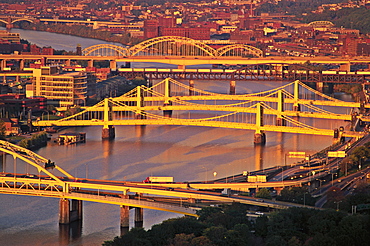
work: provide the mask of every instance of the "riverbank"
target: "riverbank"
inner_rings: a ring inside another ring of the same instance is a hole
[[[132,37],[127,33],[123,33],[119,35],[115,35],[107,31],[95,30],[89,27],[78,25],[67,26],[64,24],[50,24],[46,25],[41,23],[36,24],[27,22],[18,27],[20,29],[38,31],[54,33],[70,35],[78,37],[95,39],[104,41],[109,42],[119,43],[123,45],[134,45],[144,40],[136,37]]]

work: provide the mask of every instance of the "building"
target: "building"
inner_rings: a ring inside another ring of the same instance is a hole
[[[0,97],[0,117],[4,117],[8,115],[18,116],[22,113],[24,116],[30,110],[33,112],[39,111],[43,111],[47,109],[47,99],[43,97],[40,97],[26,98],[25,95],[17,94],[1,94]]]
[[[17,119],[15,119],[1,118],[0,121],[1,119],[4,123],[5,129],[5,134],[6,136],[13,135],[18,135],[20,132],[20,127],[18,123]]]
[[[41,96],[47,98],[49,102],[49,100],[58,101],[60,104],[55,106],[64,107],[70,107],[76,105],[85,105],[87,93],[87,73],[84,71],[79,71],[60,73],[59,72],[56,67],[42,67],[39,69],[33,69],[33,85],[32,92],[33,96]],[[31,94],[28,90],[28,95]]]
[[[197,40],[209,40],[210,38],[210,28],[206,27],[165,27],[161,27],[160,30],[160,36],[178,36],[185,37]]]
[[[0,38],[1,40],[5,40],[11,43],[20,43],[20,34],[18,33],[11,33],[5,30],[0,30]]]

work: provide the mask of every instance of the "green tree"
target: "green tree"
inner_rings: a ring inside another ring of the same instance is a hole
[[[311,246],[318,246],[316,245],[325,246],[336,246],[336,241],[330,237],[320,233],[318,234],[317,234],[309,241],[308,245]]]
[[[226,245],[225,239],[227,230],[222,226],[213,226],[206,229],[205,228],[204,234],[210,241],[216,245]]]
[[[260,190],[256,193],[255,197],[260,198],[271,199],[271,195],[269,190],[266,188],[261,188],[263,189],[258,189]]]
[[[283,239],[284,238],[278,235],[274,235],[272,236],[271,236],[267,238],[265,246],[287,246],[287,242]]]
[[[196,237],[191,240],[191,244],[189,245],[194,246],[214,246],[214,245],[207,237],[203,236],[198,236],[200,237]]]
[[[152,245],[148,239],[147,240],[147,235],[146,231],[142,228],[133,228],[126,234],[120,237],[115,237],[113,240],[109,241],[105,241],[102,246],[118,246],[122,245],[129,246],[150,246]]]

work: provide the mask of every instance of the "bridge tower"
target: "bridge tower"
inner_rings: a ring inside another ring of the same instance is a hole
[[[254,144],[264,145],[266,142],[266,136],[264,132],[264,131],[260,130],[263,125],[263,108],[261,104],[262,103],[257,103],[256,122],[256,131],[254,135]]]
[[[108,121],[112,121],[112,108],[111,106],[108,98],[105,98],[104,101],[104,117],[103,122],[104,120],[104,125],[102,131],[102,139],[114,139],[115,137],[115,130],[114,126],[110,125]]]
[[[164,106],[170,106],[172,105],[172,101],[170,99],[171,95],[170,86],[170,81],[167,77],[167,79],[165,79],[165,99],[163,107]],[[172,110],[163,110],[163,116],[167,117],[171,117],[172,115]]]
[[[284,99],[282,90],[279,90],[278,93],[278,110],[279,114],[277,115],[276,124],[278,126],[286,126],[286,121],[283,117],[284,107]]]
[[[144,98],[142,88],[141,86],[138,86],[136,87],[137,91],[136,103],[138,110],[138,111],[135,116],[136,119],[143,119],[146,117],[143,114],[144,111],[140,109],[144,106]]]
[[[299,80],[295,80],[297,81],[294,81],[294,98],[293,111],[300,111],[300,106],[298,102],[299,100]]]

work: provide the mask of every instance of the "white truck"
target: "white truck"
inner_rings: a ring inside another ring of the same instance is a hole
[[[174,182],[174,178],[172,177],[157,177],[151,176],[149,177],[148,177],[142,182],[147,183],[172,183]]]

